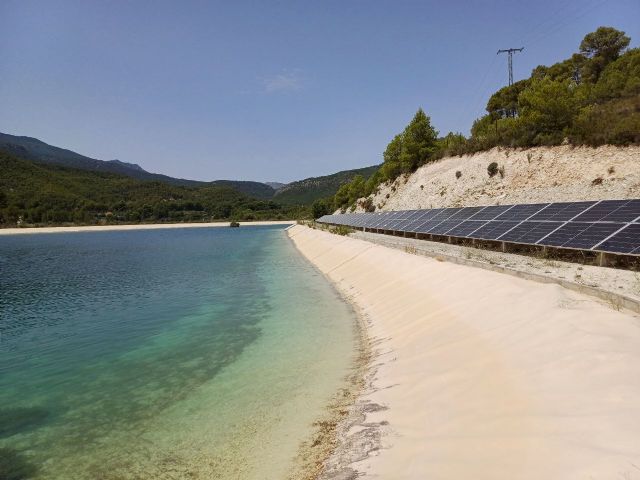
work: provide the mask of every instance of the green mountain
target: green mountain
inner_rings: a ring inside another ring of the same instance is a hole
[[[251,197],[262,199],[268,199],[274,196],[275,189],[268,185],[260,182],[225,180],[218,180],[211,182],[206,182],[176,178],[160,174],[148,172],[138,165],[117,160],[104,161],[91,158],[66,149],[53,146],[32,137],[18,136],[0,133],[0,150],[11,153],[19,157],[41,163],[58,165],[78,169],[99,172],[105,172],[123,175],[140,180],[150,180],[164,182],[172,185],[185,186],[199,186],[211,184],[231,187]]]
[[[14,155],[0,151],[0,226],[14,226],[18,223],[29,224],[61,224],[66,223],[87,224],[161,222],[206,221],[234,219],[243,220],[296,218],[304,213],[298,208],[284,208],[272,201],[254,199],[227,185],[203,184],[193,186],[175,185],[160,181],[145,181],[106,171],[91,171],[35,162],[19,158]]]
[[[273,188],[275,191],[279,190],[287,185],[286,183],[278,182],[263,182]]]
[[[72,151],[49,145],[35,138],[0,133],[0,226],[14,226],[17,222],[36,225],[70,223],[84,224],[111,223],[206,221],[228,219],[242,219],[300,218],[309,214],[309,207],[316,199],[332,197],[341,185],[348,183],[357,175],[368,177],[377,170],[377,166],[342,171],[331,175],[309,178],[289,184],[226,180],[206,182],[183,179],[147,172],[138,165],[117,160],[105,161],[90,158]]]
[[[264,183],[249,181],[227,180],[216,180],[209,183],[212,185],[224,186],[232,188],[248,196],[255,198],[264,200],[273,198],[275,191],[272,187]]]
[[[289,205],[309,205],[318,199],[332,197],[342,185],[348,183],[357,175],[362,175],[365,179],[372,175],[379,167],[378,165],[350,170],[341,171],[331,175],[317,177],[313,177],[290,183],[278,190],[273,198],[279,203]]]

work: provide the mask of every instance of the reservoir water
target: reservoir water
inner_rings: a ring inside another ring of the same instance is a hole
[[[355,314],[325,279],[296,250],[280,227],[204,228],[0,236],[0,478],[72,479],[283,479],[292,474],[299,446],[312,432],[312,426],[343,382],[353,360]]]

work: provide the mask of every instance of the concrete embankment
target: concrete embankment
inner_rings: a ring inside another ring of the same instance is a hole
[[[383,425],[382,448],[350,466],[360,472],[383,479],[527,479],[640,478],[640,318],[631,312],[617,311],[602,301],[550,284],[542,284],[494,272],[412,255],[372,243],[299,226],[287,230],[297,248],[349,298],[365,317],[369,336],[375,348],[373,383],[359,401],[387,407],[369,412],[364,423]],[[351,432],[356,436],[363,422]]]

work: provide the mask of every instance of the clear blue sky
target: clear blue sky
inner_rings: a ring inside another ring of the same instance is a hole
[[[0,0],[0,132],[31,136],[99,159],[117,159],[141,164],[145,169],[180,177],[208,180],[225,178],[267,181],[287,181],[378,163],[388,141],[406,125],[418,107],[423,107],[441,134],[451,130],[467,133],[473,120],[481,114],[489,94],[507,82],[507,57],[495,55],[499,48],[524,46],[526,50],[514,58],[516,80],[528,76],[533,67],[562,60],[576,51],[583,36],[601,25],[617,27],[632,37],[632,46],[640,45],[640,0],[445,1],[228,1],[114,1]]]

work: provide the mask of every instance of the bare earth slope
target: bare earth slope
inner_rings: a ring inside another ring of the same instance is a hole
[[[495,148],[489,151],[457,157],[447,157],[435,163],[423,166],[407,178],[400,178],[393,184],[383,186],[373,198],[376,209],[389,210],[541,202],[610,199],[640,198],[640,146],[625,147],[605,146],[596,148],[564,146],[538,147],[525,150]],[[493,161],[504,167],[504,178],[499,173],[490,179],[486,169]],[[456,171],[462,172],[460,178],[456,178]]]

